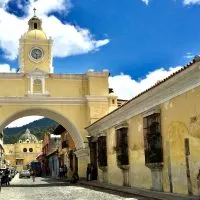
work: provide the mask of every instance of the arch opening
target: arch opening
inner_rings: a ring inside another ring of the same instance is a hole
[[[0,132],[2,132],[5,127],[9,124],[17,119],[24,117],[36,115],[41,116],[43,116],[53,120],[64,127],[70,134],[74,142],[76,149],[77,150],[85,147],[83,139],[80,132],[76,127],[69,119],[62,115],[54,111],[48,109],[38,108],[33,108],[29,109],[26,109],[15,113],[10,116],[1,124],[0,125]]]

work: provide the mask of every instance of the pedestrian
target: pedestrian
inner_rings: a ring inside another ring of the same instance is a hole
[[[10,181],[9,177],[10,173],[8,168],[7,167],[4,173],[5,177],[5,184],[6,186],[10,185]]]
[[[78,173],[76,172],[74,172],[72,176],[72,178],[70,182],[70,183],[74,184],[75,182],[76,184],[79,179]]]
[[[36,173],[35,169],[32,169],[31,172],[31,174],[33,182],[35,182]]]
[[[97,168],[93,165],[92,164],[91,171],[91,180],[97,180]]]
[[[63,177],[63,166],[60,166],[59,171],[59,176],[61,180]]]
[[[68,169],[67,170],[67,165],[65,163],[63,170],[64,177],[68,178],[67,177],[67,173]]]
[[[1,191],[1,187],[3,179],[3,171],[0,170],[0,193]]]
[[[86,177],[87,181],[91,181],[91,164],[88,164],[86,173]]]

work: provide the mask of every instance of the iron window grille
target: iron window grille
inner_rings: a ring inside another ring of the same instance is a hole
[[[155,113],[151,115],[146,117],[143,119],[144,135],[144,142],[145,158],[145,162],[146,164],[157,163],[162,163],[163,161],[163,157],[162,138],[160,126],[161,117],[160,119],[160,113]]]

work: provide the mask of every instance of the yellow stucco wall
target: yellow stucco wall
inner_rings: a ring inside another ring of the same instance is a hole
[[[185,138],[189,138],[190,148],[190,154],[189,159],[190,171],[192,186],[192,190],[194,194],[198,194],[197,187],[197,175],[200,168],[200,161],[199,157],[200,153],[200,108],[199,104],[200,100],[200,87],[197,87],[160,105],[161,119],[161,129],[163,148],[163,169],[162,173],[163,183],[163,190],[170,193],[169,172],[168,174],[169,163],[171,167],[173,191],[175,193],[188,194],[187,178],[186,171],[185,151],[184,140]],[[129,164],[130,165],[129,172],[129,185],[137,187],[151,189],[152,185],[152,178],[151,170],[145,166],[144,146],[143,125],[143,115],[141,114],[124,121],[126,121],[128,125]],[[112,147],[115,147],[116,138],[115,127],[107,129],[107,137],[108,175],[108,182],[114,184],[123,185],[123,175],[121,170],[117,167],[116,154]],[[100,171],[98,175],[101,182],[103,181],[103,175]],[[169,151],[168,145],[170,149]]]
[[[28,164],[32,161],[36,160],[36,158],[39,154],[41,151],[42,147],[42,143],[17,143],[13,144],[6,144],[4,145],[5,151],[5,159],[8,160],[9,160],[11,166],[16,166],[16,160],[20,158],[21,159],[23,159],[23,166],[17,166],[17,169],[26,169],[27,164]],[[23,149],[25,148],[29,151],[30,148],[34,149],[33,150],[33,152],[23,152]]]
[[[117,109],[117,102],[115,106],[109,104],[109,98],[108,79],[109,73],[106,69],[101,72],[94,72],[93,70],[89,70],[86,74],[51,74],[50,70],[52,63],[52,40],[47,38],[40,25],[42,23],[40,19],[35,17],[29,21],[29,29],[19,40],[19,73],[8,74],[0,73],[0,128],[3,128],[16,119],[27,115],[39,115],[51,118],[64,126],[70,133],[75,140],[74,143],[77,144],[76,148],[82,148],[80,160],[78,165],[80,169],[79,175],[84,177],[88,161],[88,150],[85,146],[87,132],[84,128],[100,118],[105,115],[110,111],[109,107],[112,106],[112,110],[116,107]],[[41,59],[35,59],[31,58],[30,53],[31,49],[35,47],[43,49],[44,57]],[[33,27],[33,23],[38,23],[38,30]],[[34,83],[34,81],[39,79],[39,82]],[[39,88],[37,91],[33,88]],[[77,152],[77,157],[79,156]]]
[[[189,160],[192,184],[194,193],[197,194],[197,175],[200,168],[200,161],[199,157],[200,153],[200,140],[199,136],[195,135],[195,131],[200,133],[200,127],[199,120],[200,108],[199,104],[200,100],[200,87],[192,90],[165,103],[161,106],[162,120],[163,145],[164,151],[164,168],[163,172],[164,182],[164,190],[169,192],[169,184],[168,173],[167,167],[169,163],[167,157],[170,153],[172,173],[172,180],[174,192],[181,193],[187,193],[187,186],[186,167],[185,156],[184,139],[189,137],[190,149],[190,153]],[[192,122],[192,117],[197,117],[197,122]],[[169,142],[170,148],[170,152],[167,149],[167,142]]]
[[[23,78],[16,78],[13,80],[9,78],[7,78],[1,79],[0,77],[0,96],[6,97],[13,96],[11,97],[18,96],[23,96],[27,93],[28,89],[28,80]],[[12,94],[11,92],[12,90]]]
[[[107,168],[108,174],[108,182],[114,184],[118,185],[122,185],[123,183],[123,175],[121,169],[120,169],[117,167],[116,152],[115,152],[113,147],[116,146],[115,135],[115,131],[114,129],[110,129],[107,133],[107,154],[108,170]],[[100,181],[103,180],[103,175],[100,171],[99,175],[99,179]]]

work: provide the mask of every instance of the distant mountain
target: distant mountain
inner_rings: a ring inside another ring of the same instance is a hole
[[[11,144],[17,142],[19,137],[24,133],[27,128],[30,130],[31,134],[34,134],[39,140],[43,139],[44,133],[47,132],[52,132],[58,125],[58,123],[48,118],[43,118],[38,120],[37,120],[23,126],[19,127],[5,128],[4,131],[4,144]]]

